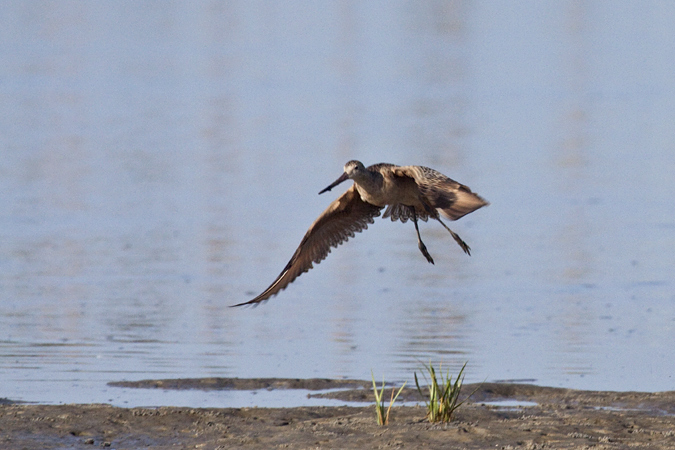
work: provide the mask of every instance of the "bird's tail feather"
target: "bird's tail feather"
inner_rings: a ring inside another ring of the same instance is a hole
[[[444,195],[432,196],[431,201],[433,207],[439,209],[443,216],[451,220],[456,220],[480,208],[489,204],[488,202],[478,195],[472,192],[469,188],[464,186],[453,192],[454,200],[449,202],[448,194]]]

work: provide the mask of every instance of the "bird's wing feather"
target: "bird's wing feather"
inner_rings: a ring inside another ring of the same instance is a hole
[[[443,215],[452,220],[456,220],[488,204],[488,202],[478,195],[472,192],[470,188],[447,177],[441,173],[433,169],[422,166],[404,166],[394,170],[397,175],[413,177],[421,194],[429,205],[436,209],[440,209]]]
[[[330,252],[332,247],[336,247],[367,227],[369,223],[374,223],[374,218],[380,215],[381,208],[363,201],[353,185],[343,194],[329,205],[327,209],[320,215],[310,227],[303,238],[299,246],[286,266],[274,282],[262,293],[250,301],[232,306],[239,306],[259,303],[267,300],[284,289],[299,276],[313,267],[313,263],[320,263]]]
[[[413,219],[413,207],[412,207],[398,203],[392,205],[388,205],[385,211],[382,216],[382,218],[390,218],[394,222],[399,220],[403,223]],[[417,218],[425,222],[428,220],[429,214],[424,210],[415,211]]]

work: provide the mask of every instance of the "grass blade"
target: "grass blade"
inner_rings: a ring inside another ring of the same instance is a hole
[[[390,412],[393,405],[396,400],[404,388],[407,382],[401,386],[395,395],[395,388],[392,388],[392,392],[390,402],[385,412],[385,409],[383,397],[385,388],[384,376],[383,378],[381,390],[379,392],[376,384],[372,370],[371,371],[371,376],[373,387],[378,425],[388,425]]]

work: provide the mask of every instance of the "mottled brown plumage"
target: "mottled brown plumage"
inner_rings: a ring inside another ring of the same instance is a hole
[[[432,218],[439,221],[451,234],[454,239],[466,253],[470,254],[470,247],[441,221],[440,215],[456,220],[489,203],[463,185],[430,168],[419,166],[399,166],[383,163],[364,167],[360,161],[350,161],[345,165],[343,175],[319,194],[326,192],[347,179],[352,179],[355,183],[324,211],[309,228],[291,259],[275,281],[263,292],[252,300],[232,306],[256,304],[267,300],[284,289],[300,275],[325,259],[331,250],[363,230],[380,215],[382,208],[387,207],[382,217],[405,222],[410,219],[415,225],[419,249],[428,261],[433,264],[433,260],[421,239],[417,221]]]

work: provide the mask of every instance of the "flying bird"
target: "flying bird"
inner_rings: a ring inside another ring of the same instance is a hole
[[[251,300],[233,306],[257,304],[267,300],[284,289],[299,276],[326,258],[332,247],[336,247],[367,228],[369,223],[374,223],[374,218],[380,216],[382,208],[387,207],[382,217],[405,223],[410,219],[415,226],[419,249],[429,263],[434,262],[421,238],[418,226],[418,220],[426,221],[430,218],[437,220],[446,228],[463,251],[470,255],[470,247],[440,219],[440,215],[455,221],[489,203],[465,186],[428,167],[418,166],[400,166],[382,163],[366,167],[359,161],[353,160],[346,163],[343,174],[318,194],[329,191],[339,184],[349,179],[354,181],[353,185],[339,197],[312,223],[289,262],[272,284],[259,295]]]

